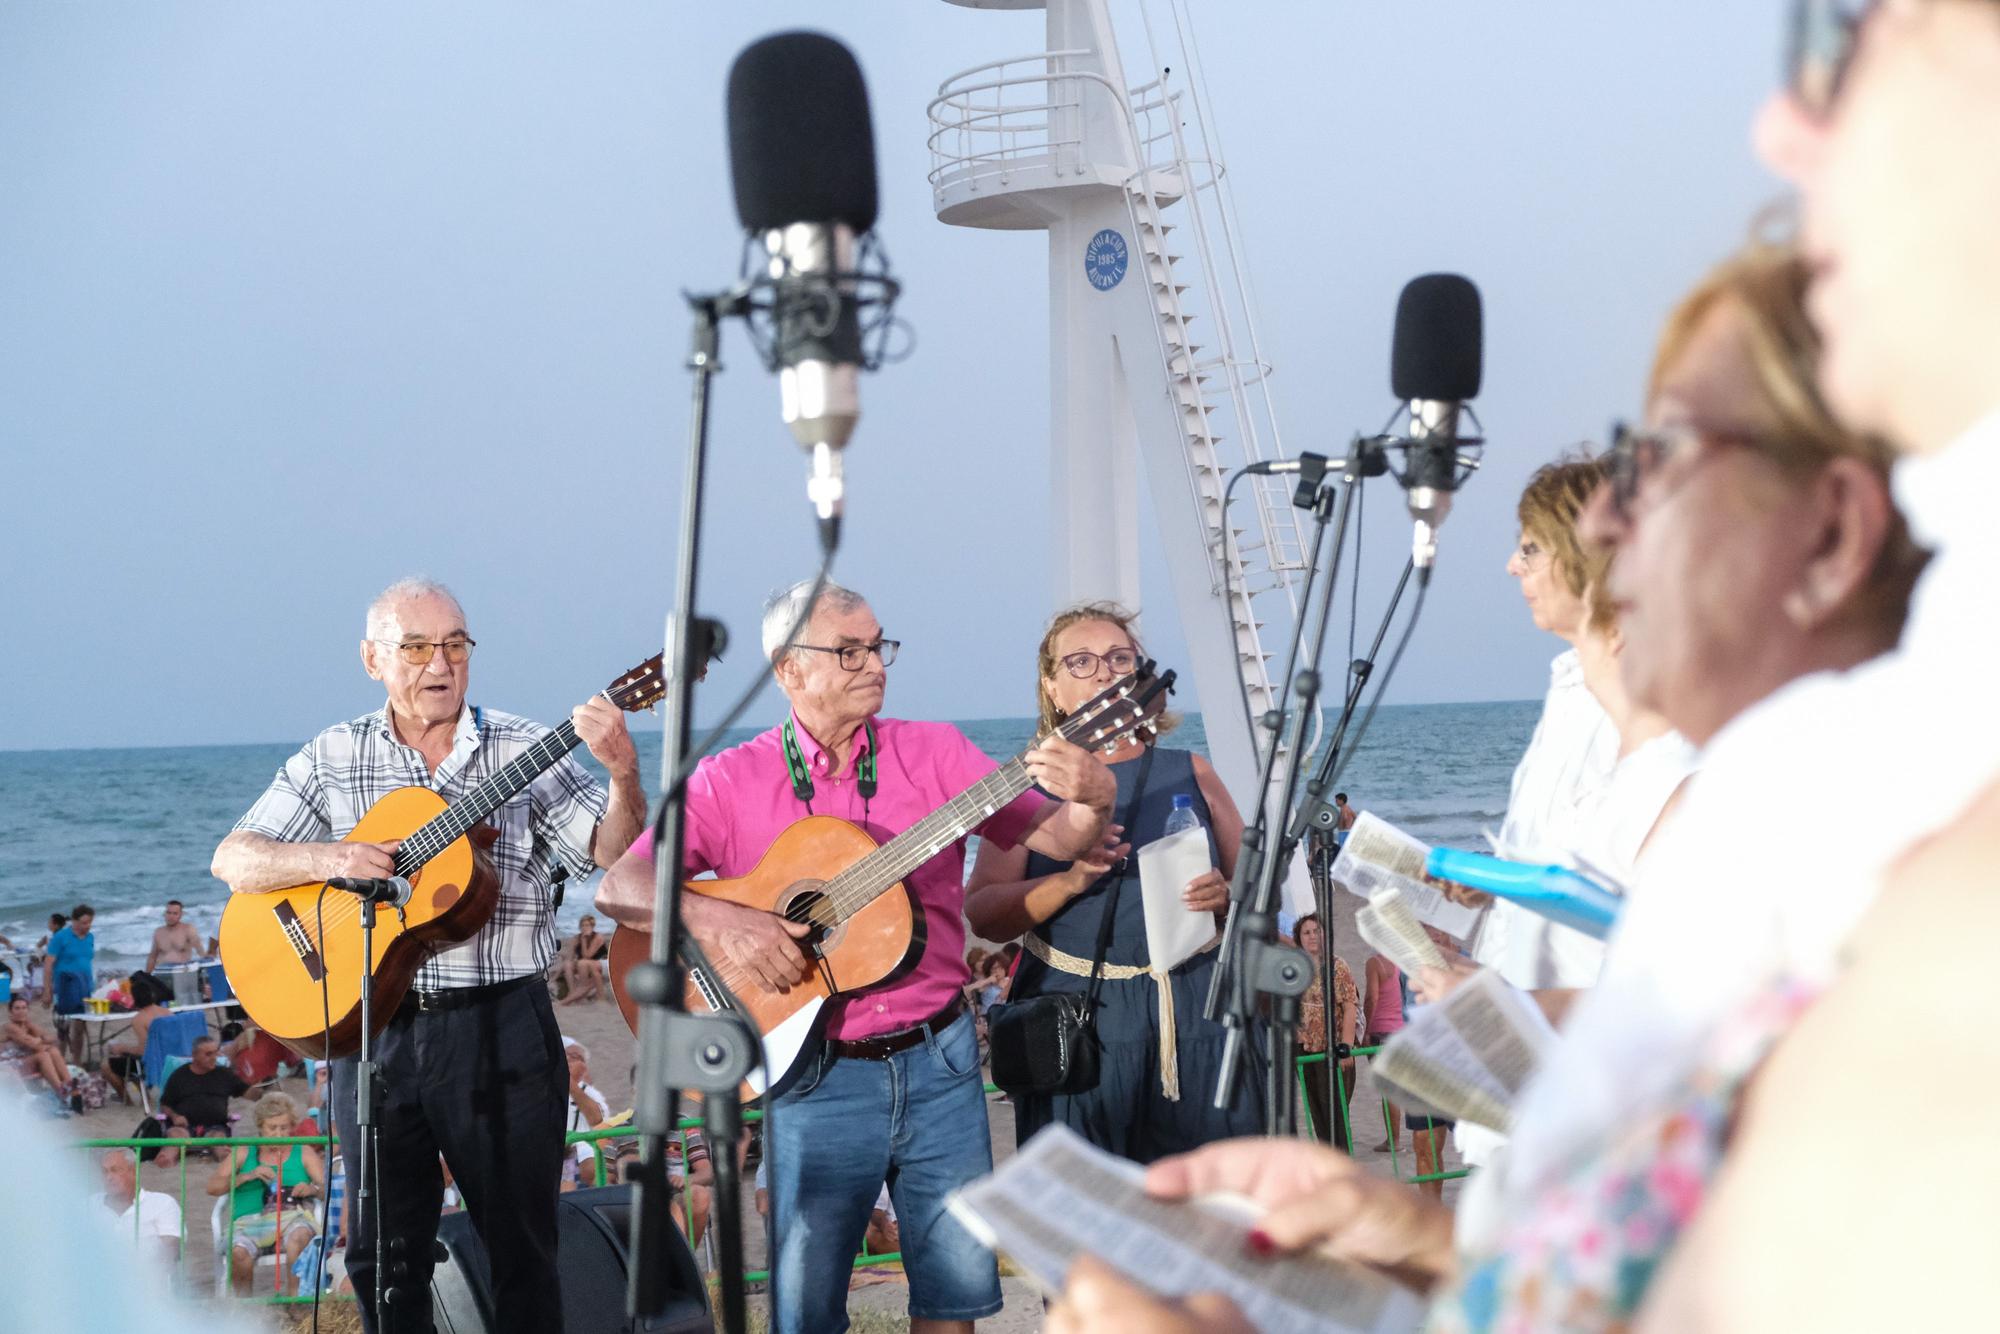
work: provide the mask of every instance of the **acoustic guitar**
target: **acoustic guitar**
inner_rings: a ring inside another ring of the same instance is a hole
[[[1022,752],[884,845],[849,821],[827,816],[806,816],[784,829],[751,872],[738,878],[686,880],[686,892],[778,914],[813,928],[799,943],[813,966],[804,979],[782,993],[771,993],[727,960],[705,958],[690,948],[686,1004],[692,1014],[741,1011],[762,1034],[763,1064],[739,1090],[746,1103],[781,1085],[817,1032],[823,1007],[834,997],[889,982],[915,966],[924,948],[923,911],[902,879],[1032,787]],[[1065,739],[1088,748],[1108,751],[1133,732],[1150,725],[1164,709],[1175,673],[1156,674],[1149,659],[1067,718],[1057,730]],[[624,985],[628,972],[651,955],[652,934],[622,926],[611,937],[609,965],[614,994],[628,1024],[637,1032],[637,1007]]]
[[[379,908],[374,936],[372,1019],[378,1033],[398,1007],[421,966],[437,949],[467,940],[487,922],[499,898],[499,882],[483,854],[475,855],[474,838],[480,823],[581,743],[572,721],[566,721],[454,802],[427,787],[412,786],[390,791],[373,804],[344,841],[381,842],[402,839],[394,858],[394,873],[411,881],[412,897],[402,908]],[[230,894],[218,935],[221,961],[238,1001],[257,1025],[300,1055],[323,1059],[350,1055],[360,1048],[362,938],[359,903],[352,895],[314,883],[269,892]],[[626,712],[647,709],[664,695],[661,655],[656,655],[608,685],[602,695]]]

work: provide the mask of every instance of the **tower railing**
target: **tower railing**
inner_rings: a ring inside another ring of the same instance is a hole
[[[1267,382],[1271,368],[1257,344],[1224,187],[1225,169],[1203,133],[1201,147],[1191,147],[1182,128],[1189,99],[1200,118],[1200,101],[1173,87],[1162,63],[1160,76],[1127,89],[1080,62],[1098,58],[1090,50],[1055,50],[990,61],[947,77],[928,106],[931,187],[941,212],[949,195],[992,195],[1100,181],[1121,188],[1134,235],[1163,268],[1154,336],[1170,381],[1187,386],[1175,404],[1198,423],[1191,431],[1184,421],[1182,459],[1191,495],[1210,530],[1204,546],[1213,594],[1227,595],[1233,617],[1249,640],[1240,671],[1255,715],[1274,702],[1252,598],[1281,591],[1293,616],[1299,613],[1294,575],[1304,567],[1306,541],[1286,483],[1278,479],[1248,479],[1255,515],[1251,540],[1235,542],[1219,503],[1225,467],[1216,450],[1219,414],[1229,419],[1236,453],[1244,463],[1262,461],[1278,438]],[[1175,219],[1186,223],[1201,269],[1203,310],[1213,327],[1214,352],[1196,361],[1195,341],[1165,238],[1174,225],[1162,211],[1184,202]],[[1088,160],[1084,123],[1088,96],[1100,96],[1125,138],[1124,164]],[[1204,196],[1225,214],[1219,226],[1205,216]],[[1204,380],[1220,381],[1205,393]]]

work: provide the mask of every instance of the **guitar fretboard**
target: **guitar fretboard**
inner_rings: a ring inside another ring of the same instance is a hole
[[[395,875],[409,876],[464,835],[579,744],[573,722],[565,721],[418,829],[400,845],[395,855]]]
[[[813,909],[813,918],[828,929],[840,923],[1033,786],[1022,757],[1016,757],[979,780],[934,812],[826,882],[823,899]]]
[[[804,918],[827,930],[836,926],[1033,786],[1022,753],[991,772],[908,829],[827,881],[822,898],[812,903]],[[1069,719],[1057,729],[1067,741],[1097,749],[1129,732],[1140,720],[1139,710],[1121,695],[1100,708]]]

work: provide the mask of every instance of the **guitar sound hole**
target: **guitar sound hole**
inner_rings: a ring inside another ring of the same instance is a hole
[[[822,891],[814,887],[818,882],[803,882],[784,898],[779,907],[779,913],[791,921],[812,923],[821,914],[817,909],[826,897]],[[812,931],[800,944],[815,951],[830,948],[839,930],[830,932],[815,923]]]

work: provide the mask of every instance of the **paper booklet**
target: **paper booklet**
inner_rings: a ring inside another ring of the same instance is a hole
[[[1203,828],[1195,828],[1153,841],[1137,851],[1149,959],[1154,972],[1166,972],[1193,955],[1216,936],[1216,923],[1211,913],[1190,911],[1182,897],[1190,881],[1212,869],[1207,833]]]
[[[1369,812],[1362,812],[1350,830],[1331,871],[1333,880],[1361,898],[1370,899],[1382,888],[1398,888],[1418,919],[1461,941],[1467,938],[1481,911],[1457,904],[1423,878],[1431,847]]]
[[[1373,1062],[1374,1077],[1397,1090],[1398,1100],[1424,1114],[1472,1122],[1504,1133],[1509,1129],[1512,1105],[1557,1037],[1533,999],[1506,983],[1495,970],[1483,969],[1437,1004],[1413,1007],[1407,1026],[1388,1041]]]
[[[1254,1327],[1270,1334],[1400,1334],[1417,1328],[1425,1306],[1414,1294],[1370,1270],[1315,1255],[1267,1260],[1252,1257],[1245,1240],[1260,1211],[1245,1198],[1159,1201],[1143,1191],[1144,1167],[1102,1151],[1059,1123],[1043,1130],[994,1172],[953,1194],[950,1212],[990,1248],[1005,1254],[1048,1294],[1060,1292],[1072,1261],[1088,1251],[1159,1296],[1179,1297],[1202,1291],[1221,1291],[1235,1303]]]
[[[1413,977],[1425,967],[1443,968],[1446,962],[1441,951],[1424,929],[1398,889],[1386,888],[1378,891],[1356,914],[1357,927],[1364,941],[1387,958],[1406,974]]]

